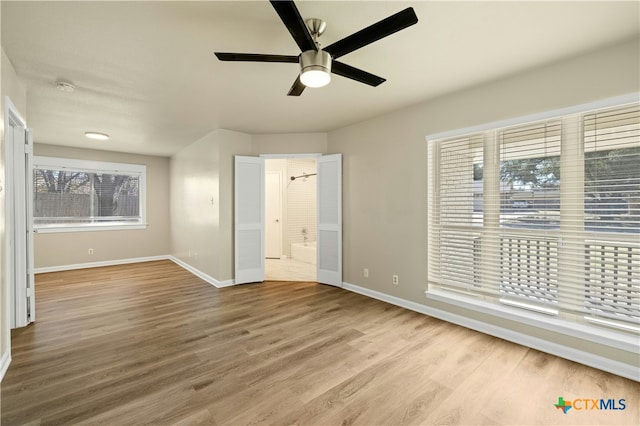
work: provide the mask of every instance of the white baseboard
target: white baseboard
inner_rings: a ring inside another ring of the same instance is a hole
[[[220,280],[218,286],[219,288],[226,287],[234,286],[236,284],[234,280],[232,279],[229,280],[221,281]]]
[[[168,259],[210,284],[218,288],[226,287],[234,285],[234,280],[230,280],[220,281],[216,279],[194,267],[179,259],[174,256],[170,255]]]
[[[347,290],[430,316],[468,328],[544,352],[627,378],[636,381],[640,381],[640,372],[637,366],[624,363],[560,344],[528,335],[509,329],[486,323],[456,314],[431,307],[345,282],[342,287]]]
[[[80,269],[92,268],[145,262],[163,260],[170,260],[212,285],[218,288],[231,286],[235,284],[233,279],[230,280],[220,281],[197,269],[172,255],[161,255],[155,256],[137,258],[121,259],[116,260],[95,262],[48,267],[34,268],[34,274],[53,272],[57,272]]]
[[[155,256],[136,258],[120,259],[108,261],[91,262],[87,263],[55,266],[51,267],[34,268],[34,274],[53,272],[57,272],[71,270],[111,266],[135,263],[163,260],[168,260],[171,258],[166,255],[161,255],[159,256]]]
[[[2,356],[0,359],[0,382],[1,382],[11,362],[11,354],[9,350],[7,350]]]

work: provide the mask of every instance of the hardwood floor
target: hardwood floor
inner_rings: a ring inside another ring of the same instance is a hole
[[[182,425],[308,424],[312,425],[493,424],[639,424],[640,385],[635,382],[336,288],[305,282],[271,282],[216,289],[169,261],[37,275],[37,323],[13,333],[13,361],[1,386],[3,425],[37,424]],[[626,399],[626,410],[571,410],[566,414],[554,407],[560,395],[566,399]]]

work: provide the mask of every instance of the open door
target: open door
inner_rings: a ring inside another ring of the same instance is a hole
[[[266,216],[265,219],[265,257],[271,259],[280,259],[282,254],[282,176],[280,171],[266,171],[265,192],[266,190],[265,207]]]
[[[13,105],[7,97],[5,113],[5,161],[6,183],[5,206],[5,263],[6,267],[5,278],[8,287],[10,320],[11,328],[24,327],[35,320],[35,295],[33,249],[33,205],[32,166],[33,146],[31,133]]]
[[[34,233],[33,204],[34,200],[33,189],[33,129],[27,129],[25,144],[25,204],[26,212],[25,216],[26,234],[26,252],[27,258],[26,263],[27,291],[28,299],[27,303],[28,307],[27,316],[29,322],[34,322],[36,318],[35,303],[35,280],[34,271],[35,267],[34,256],[35,251],[34,244]]]
[[[318,210],[317,219],[318,223],[317,230],[317,281],[321,283],[342,287],[342,182],[342,154],[333,154],[319,157],[317,161],[317,182]]]
[[[265,264],[264,259],[264,238],[265,222],[264,218],[265,186],[264,159],[255,157],[235,156],[234,186],[235,190],[235,221],[234,225],[235,255],[235,284],[264,281]]]

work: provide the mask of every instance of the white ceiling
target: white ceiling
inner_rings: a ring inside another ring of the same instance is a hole
[[[595,49],[640,35],[639,2],[464,1],[297,1],[302,18],[317,17],[328,21],[328,27],[320,41],[325,46],[411,5],[419,16],[418,24],[340,58],[344,62],[388,79],[376,89],[335,75],[329,87],[306,90],[300,98],[285,96],[298,73],[297,64],[218,62],[213,51],[298,55],[298,48],[268,1],[124,2],[120,1],[16,2],[2,0],[2,45],[28,92],[28,124],[35,129],[35,142],[157,155],[170,155],[214,129],[223,128],[254,134],[307,132],[325,132],[450,92]],[[83,135],[88,129],[111,134],[108,142],[88,141]],[[78,87],[73,94],[55,89],[56,79],[68,79]]]

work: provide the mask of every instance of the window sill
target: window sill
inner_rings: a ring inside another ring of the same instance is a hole
[[[542,314],[489,302],[439,289],[430,289],[424,293],[428,299],[446,303],[463,308],[489,315],[509,321],[514,321],[526,325],[540,328],[554,332],[623,350],[637,353],[639,349],[637,336],[619,332],[611,329],[604,329],[600,327],[587,324],[581,324]]]
[[[75,225],[38,225],[34,227],[34,232],[39,234],[50,233],[82,232],[105,231],[136,230],[143,230],[147,228],[149,224],[143,223],[128,224],[124,223],[109,223],[107,224],[97,224]]]

